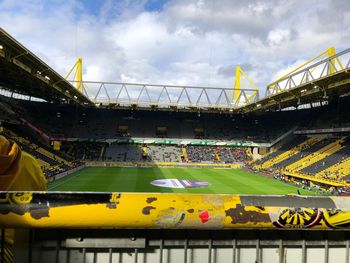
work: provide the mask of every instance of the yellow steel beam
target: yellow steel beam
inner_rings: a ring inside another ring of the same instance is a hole
[[[88,89],[90,93],[94,95],[94,94],[83,81],[83,77],[82,76],[83,72],[83,68],[82,57],[79,57],[73,66],[69,71],[65,77],[66,81],[70,77],[73,72],[74,72],[72,80],[75,82],[75,86],[78,91],[84,95],[86,95],[88,98],[86,91]],[[93,102],[96,103],[96,101]]]
[[[241,82],[241,70],[240,66],[236,66],[236,72],[235,79],[234,88],[233,99],[232,97],[233,101],[235,98],[237,103],[237,99],[238,100],[240,96]]]
[[[246,104],[250,102],[252,98],[253,98],[258,95],[259,90],[257,86],[255,84],[247,75],[242,69],[240,66],[236,66],[236,73],[234,86],[233,101],[234,101],[236,105],[238,105],[243,87],[242,86],[242,82],[243,80],[247,80],[250,85],[255,91],[250,95],[246,98],[245,102]]]
[[[292,74],[303,68],[309,64],[320,58],[325,57],[330,58],[336,55],[336,52],[335,47],[330,47],[316,56],[309,60],[304,63],[303,63],[294,69],[285,74],[281,77],[272,82],[273,83],[280,82],[278,81],[282,80]],[[342,70],[344,68],[339,58],[334,58],[332,59],[331,60],[331,64],[329,68],[328,69],[328,74],[331,74],[335,72],[336,67],[336,63],[338,63],[338,64]],[[268,89],[272,89],[275,90],[275,87],[270,84],[269,86],[268,84]]]
[[[341,197],[337,196],[331,197],[279,196],[261,196],[222,194],[203,194],[149,193],[94,193],[46,192],[0,192],[0,225],[5,228],[22,227],[30,228],[35,227],[94,228],[104,228],[108,227],[125,228],[202,229],[249,228],[257,229],[262,228],[284,228],[327,229],[337,228],[348,229],[350,224],[350,209],[348,205],[350,197]]]
[[[73,80],[76,81],[76,89],[82,93],[83,95],[84,93],[84,85],[82,77],[82,71],[83,73],[82,66],[82,57],[79,57],[73,66],[69,71],[65,77],[66,80],[69,80],[68,79],[74,70]]]

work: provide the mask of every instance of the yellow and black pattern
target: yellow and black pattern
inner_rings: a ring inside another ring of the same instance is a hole
[[[236,228],[294,228],[313,229],[350,228],[350,210],[339,207],[335,204],[346,204],[350,202],[350,197],[311,197],[289,196],[244,196],[224,194],[220,195],[200,194],[124,193],[82,193],[60,192],[0,192],[0,226],[9,228],[14,227],[106,227],[129,228],[178,228],[213,229]]]
[[[277,221],[274,222],[274,225],[281,228],[310,228],[314,226],[319,223],[322,217],[322,211],[321,211],[317,208],[294,208],[292,209],[287,209],[283,210],[279,217]]]

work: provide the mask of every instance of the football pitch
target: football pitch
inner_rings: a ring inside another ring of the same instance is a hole
[[[48,187],[49,191],[84,191],[107,192],[147,192],[176,193],[196,193],[219,194],[260,194],[264,195],[269,194],[273,195],[296,194],[298,189],[302,195],[315,195],[316,193],[311,191],[300,189],[277,180],[238,169],[186,168],[141,168],[119,167],[87,167],[70,175],[50,183]],[[176,185],[181,188],[163,187],[167,184],[166,181]],[[158,180],[158,185],[151,184],[154,180]],[[203,182],[196,185],[195,181]],[[177,184],[179,182],[185,182],[182,184]],[[203,188],[203,184],[208,184]]]

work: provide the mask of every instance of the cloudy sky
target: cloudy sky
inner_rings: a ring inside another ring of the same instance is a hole
[[[250,0],[123,0],[48,0],[0,0],[0,26],[40,57],[61,74],[65,75],[73,64],[78,56],[82,55],[84,63],[84,80],[109,81],[226,87],[232,87],[236,65],[241,65],[243,69],[261,89],[265,90],[266,85],[279,76],[285,71],[316,55],[331,46],[336,46],[338,52],[350,47],[350,0],[262,0],[258,1]]]

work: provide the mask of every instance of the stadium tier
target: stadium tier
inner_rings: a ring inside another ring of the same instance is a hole
[[[5,109],[0,116],[5,134],[16,141],[23,149],[37,158],[46,174],[51,177],[74,168],[86,162],[115,163],[172,163],[177,165],[198,163],[207,164],[239,164],[259,171],[276,173],[292,180],[310,180],[321,187],[331,187],[336,181],[346,187],[350,174],[348,167],[348,111],[349,99],[344,97],[329,101],[328,105],[313,108],[287,111],[270,112],[255,114],[239,114],[227,113],[223,114],[141,110],[103,109],[42,102],[28,101],[1,96],[1,106]],[[323,184],[326,180],[329,184]]]
[[[350,175],[348,160],[348,111],[349,100],[346,96],[332,101],[322,107],[290,111],[268,112],[264,114],[227,114],[204,113],[200,114],[187,112],[155,111],[104,109],[19,100],[1,96],[1,105],[8,110],[2,112],[1,119],[5,134],[16,141],[25,150],[37,158],[47,176],[51,178],[89,162],[112,165],[120,163],[140,163],[184,165],[200,163],[208,165],[225,164],[238,164],[261,172],[274,174],[296,183],[303,182],[308,189],[311,184],[326,189],[333,187],[347,187]],[[340,110],[342,118],[331,118],[332,114],[337,117]]]

